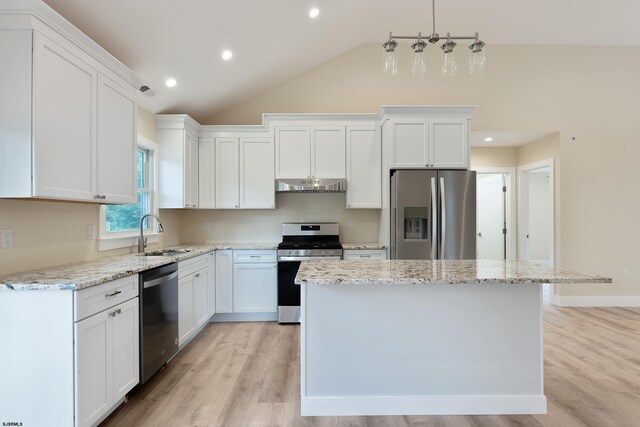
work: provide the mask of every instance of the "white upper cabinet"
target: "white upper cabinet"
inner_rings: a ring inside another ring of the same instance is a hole
[[[240,208],[247,209],[270,209],[275,208],[275,176],[274,153],[274,143],[273,138],[266,137],[264,138],[240,138],[240,195]]]
[[[469,157],[470,147],[468,135],[468,120],[464,119],[432,119],[429,123],[430,157],[432,159],[431,163],[440,168],[469,168]]]
[[[0,99],[12,101],[0,104],[0,152],[5,153],[0,158],[0,197],[27,197],[101,203],[135,203],[135,161],[136,111],[134,89],[130,84],[109,73],[102,64],[71,42],[44,28],[40,31],[29,29],[2,29],[0,24],[0,61],[3,65],[3,80],[0,84]]]
[[[217,137],[215,141],[215,208],[222,209],[275,209],[274,147],[273,137]]]
[[[159,167],[159,180],[160,208],[198,208],[198,184],[199,180],[198,169],[198,153],[199,147],[197,135],[198,124],[186,115],[157,115],[156,119],[160,158]]]
[[[311,174],[311,134],[309,128],[297,127],[278,127],[276,130],[276,178],[308,178]]]
[[[57,44],[38,33],[34,33],[33,93],[34,187],[34,196],[73,200],[96,200],[97,195],[95,161],[96,139],[97,71],[68,52]]]
[[[130,178],[136,174],[136,107],[135,102],[126,91],[100,74],[98,78],[98,103],[97,154],[98,194],[105,197],[105,202],[122,203],[136,203],[137,195],[136,181]]]
[[[216,138],[215,143],[215,166],[216,208],[223,209],[232,209],[239,208],[239,142],[238,138]]]
[[[317,126],[276,126],[276,178],[283,179],[330,178],[345,178],[345,126],[315,125]]]
[[[436,118],[432,119],[418,118],[395,118],[390,120],[390,168],[469,168],[469,161],[468,118]]]
[[[381,138],[377,125],[354,125],[347,127],[347,208],[382,208],[382,179]]]
[[[198,204],[200,208],[215,208],[215,138],[199,138],[198,163],[199,182],[198,189],[199,200]]]

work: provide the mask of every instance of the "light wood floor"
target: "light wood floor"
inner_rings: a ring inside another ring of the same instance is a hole
[[[104,426],[423,426],[616,426],[640,426],[640,309],[610,308],[568,308],[546,307],[544,315],[545,367],[545,393],[548,398],[548,415],[539,416],[426,416],[382,417],[299,417],[299,327],[274,323],[239,323],[211,324],[156,377],[104,422]]]

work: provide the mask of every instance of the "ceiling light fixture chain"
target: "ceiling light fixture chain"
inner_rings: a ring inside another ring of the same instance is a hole
[[[398,43],[396,40],[416,40],[411,46],[413,51],[412,56],[412,74],[415,76],[423,76],[426,72],[426,44],[425,40],[432,44],[438,43],[441,39],[439,34],[436,31],[435,0],[432,0],[432,32],[427,38],[423,37],[420,31],[417,36],[395,35],[390,31],[388,40],[383,44],[384,52],[383,73],[388,76],[393,76],[397,75],[398,69],[396,50]],[[474,40],[469,46],[471,53],[469,60],[469,72],[473,74],[484,74],[486,62],[485,53],[485,43],[480,40],[477,31],[474,36],[453,36],[448,32],[445,42],[441,45],[444,55],[442,66],[442,76],[452,76],[456,74],[457,70],[457,63],[455,55],[455,48],[458,44],[453,40]]]

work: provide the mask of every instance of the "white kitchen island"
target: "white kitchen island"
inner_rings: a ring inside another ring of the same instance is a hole
[[[611,283],[611,279],[584,275],[517,261],[418,260],[414,261],[387,260],[383,261],[324,261],[302,262],[295,283],[302,285],[301,356],[301,415],[306,416],[331,415],[532,414],[546,413],[547,406],[543,388],[542,283]]]

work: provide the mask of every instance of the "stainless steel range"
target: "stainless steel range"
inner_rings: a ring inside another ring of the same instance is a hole
[[[339,223],[282,223],[282,230],[283,241],[278,245],[278,323],[300,323],[300,286],[293,283],[301,262],[322,259],[342,259],[343,253],[342,245],[339,241]]]

